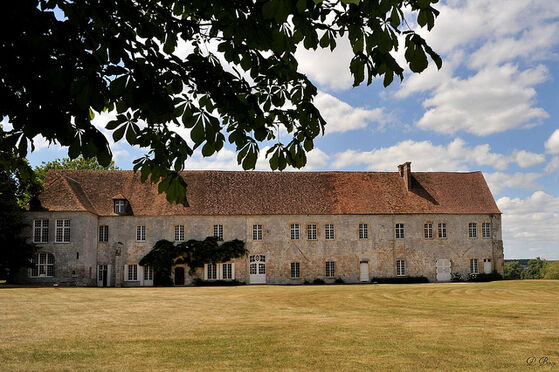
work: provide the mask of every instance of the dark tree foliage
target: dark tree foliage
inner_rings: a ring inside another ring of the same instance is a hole
[[[23,231],[26,226],[23,220],[23,212],[17,201],[24,196],[25,191],[25,187],[20,187],[21,184],[14,175],[8,173],[4,170],[0,168],[0,279],[13,282],[19,269],[30,265],[32,255],[35,253],[35,246],[26,242],[26,240],[23,236]]]
[[[504,278],[507,279],[512,280],[516,280],[521,279],[521,274],[524,269],[524,267],[517,261],[513,261],[509,262],[505,262],[504,265]]]
[[[220,245],[215,237],[208,237],[202,241],[194,240],[180,243],[176,245],[172,242],[165,240],[160,240],[154,245],[153,249],[140,260],[139,264],[143,266],[148,265],[152,267],[155,273],[155,285],[167,285],[171,283],[171,271],[176,258],[182,258],[192,274],[197,267],[202,267],[207,263],[216,263],[229,261],[231,259],[243,256],[248,252],[243,241],[237,239],[230,241],[224,242]]]
[[[393,57],[393,52],[403,46],[408,67],[415,73],[427,68],[429,56],[440,69],[441,59],[420,36],[408,28],[403,9],[407,7],[422,27],[432,28],[438,11],[431,6],[439,0],[61,0],[18,0],[4,4],[0,29],[0,118],[5,117],[14,128],[0,141],[0,152],[16,149],[23,158],[33,146],[33,138],[39,135],[68,147],[69,158],[96,156],[101,165],[108,166],[112,156],[106,137],[90,123],[95,112],[114,111],[118,116],[107,125],[115,141],[123,140],[148,150],[147,156],[135,160],[134,170],[141,170],[143,181],[159,182],[169,201],[184,201],[186,184],[178,173],[196,148],[209,157],[221,149],[226,141],[235,146],[240,164],[245,169],[255,168],[260,141],[275,141],[267,154],[272,169],[282,170],[288,165],[300,168],[306,164],[306,153],[313,148],[315,138],[323,132],[326,123],[312,102],[318,91],[305,75],[298,72],[294,54],[298,45],[306,49],[327,48],[334,49],[339,38],[348,38],[355,54],[349,66],[356,86],[366,80],[369,85],[375,77],[382,77],[385,87],[391,83],[395,75],[403,80],[403,69]],[[173,130],[174,125],[189,129],[193,146]],[[285,143],[276,138],[281,126],[290,134]],[[403,35],[404,45],[399,45],[398,35]]]
[[[542,260],[539,256],[535,259],[530,259],[528,262],[528,266],[522,271],[521,275],[521,279],[539,279],[543,278],[543,270],[547,262],[546,260]]]
[[[42,162],[41,165],[34,168],[34,172],[39,180],[43,183],[49,170],[53,169],[64,170],[116,170],[120,169],[116,166],[112,160],[107,167],[99,164],[96,158],[91,158],[87,159],[80,156],[76,159],[62,158],[47,162]]]

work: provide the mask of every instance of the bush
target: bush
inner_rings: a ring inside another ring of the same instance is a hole
[[[523,270],[524,270],[523,266],[517,261],[513,261],[509,262],[505,262],[504,267],[504,279],[511,280],[516,280],[521,279],[521,275]]]
[[[556,262],[547,262],[543,270],[543,278],[546,279],[559,279],[559,261],[554,261]]]
[[[484,273],[474,274],[469,274],[469,276],[468,281],[473,282],[487,282],[492,281],[503,280],[503,276],[495,271],[492,271],[494,272],[488,274]]]
[[[459,273],[452,273],[451,276],[451,281],[454,282],[460,282],[464,281],[461,274]]]
[[[371,282],[381,284],[398,284],[419,283],[428,283],[429,281],[426,277],[422,276],[417,276],[415,277],[409,276],[405,277],[375,277],[371,279]]]
[[[211,281],[203,280],[199,278],[197,278],[193,280],[193,284],[196,286],[233,286],[246,285],[244,284],[246,283],[235,280],[219,280]]]
[[[325,281],[319,278],[314,279],[311,283],[311,284],[316,285],[322,285],[326,284]]]
[[[345,281],[341,278],[337,278],[334,283],[337,284],[345,284]]]

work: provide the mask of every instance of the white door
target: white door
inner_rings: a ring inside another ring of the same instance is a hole
[[[451,279],[451,264],[449,259],[439,259],[436,263],[436,269],[437,281],[445,282],[446,281],[450,281]]]
[[[253,255],[249,257],[250,282],[252,284],[266,284],[266,257],[263,255]]]
[[[360,264],[360,281],[363,282],[368,282],[369,280],[369,266],[368,261],[361,261]]]
[[[492,272],[492,268],[491,259],[487,258],[488,259],[484,259],[484,273],[486,274],[490,274]]]

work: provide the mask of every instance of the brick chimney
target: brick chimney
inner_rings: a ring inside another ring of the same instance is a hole
[[[405,185],[408,191],[410,191],[412,186],[411,166],[411,162],[405,162],[404,164],[398,165],[398,167],[399,175],[403,178],[404,182]]]

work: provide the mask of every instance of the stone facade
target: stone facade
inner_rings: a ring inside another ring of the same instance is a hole
[[[27,282],[41,284],[56,282],[69,285],[98,286],[98,264],[110,267],[105,285],[135,286],[144,285],[139,265],[138,281],[126,281],[125,265],[135,265],[161,239],[173,240],[175,225],[184,225],[185,240],[200,239],[213,235],[213,225],[223,225],[223,240],[239,239],[246,242],[249,256],[234,260],[234,279],[251,284],[250,255],[265,256],[265,282],[272,284],[299,284],[319,278],[331,283],[338,277],[351,284],[362,281],[363,264],[368,267],[367,278],[397,276],[396,259],[405,261],[405,276],[425,276],[431,281],[437,281],[436,262],[440,259],[450,259],[452,273],[469,274],[472,259],[477,259],[479,273],[485,271],[484,260],[490,259],[490,269],[502,274],[504,263],[500,214],[458,215],[358,215],[218,216],[121,216],[99,217],[86,212],[28,212],[29,226],[35,219],[49,219],[51,242],[39,245],[42,251],[55,254],[55,277],[25,278]],[[56,219],[71,219],[71,243],[54,243]],[[108,242],[99,242],[98,232],[100,225],[108,225]],[[136,241],[136,226],[146,226],[146,239],[142,242]],[[317,240],[309,240],[306,229],[309,224],[317,226]],[[325,240],[325,224],[334,224],[334,240]],[[262,225],[262,240],[253,241],[253,225]],[[299,262],[300,278],[291,278],[291,262]],[[291,240],[291,224],[299,224],[299,240]],[[404,224],[404,238],[395,238],[395,224]],[[334,262],[334,275],[327,278],[325,266],[326,261]],[[433,225],[433,238],[425,238],[424,226],[427,222]],[[446,223],[447,238],[438,237],[438,223]],[[359,224],[367,224],[367,239],[359,239]],[[482,237],[482,223],[490,223],[490,237]],[[469,223],[476,223],[477,238],[469,237]],[[193,281],[185,266],[185,285]],[[204,278],[204,269],[198,269],[193,277]]]

